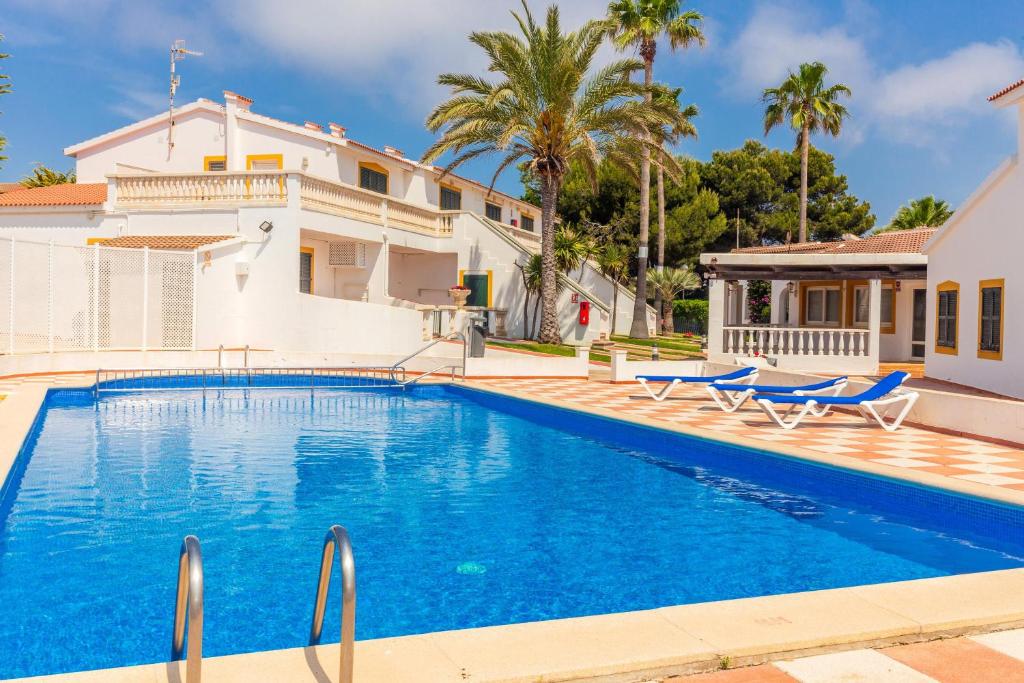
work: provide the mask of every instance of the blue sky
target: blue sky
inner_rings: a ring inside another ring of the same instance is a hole
[[[421,125],[429,109],[445,95],[433,82],[440,71],[481,71],[485,62],[465,36],[470,30],[511,27],[512,0],[309,0],[287,3],[271,0],[147,2],[143,0],[5,0],[0,25],[14,92],[0,99],[0,130],[9,140],[0,180],[18,180],[38,161],[61,169],[71,166],[63,147],[166,109],[168,46],[177,37],[206,54],[181,64],[180,103],[204,96],[219,101],[225,88],[255,99],[254,110],[289,120],[335,121],[347,126],[351,137],[376,146],[393,145],[416,158],[432,139]],[[852,118],[839,140],[817,139],[815,143],[834,154],[854,193],[870,202],[881,224],[908,199],[930,193],[959,204],[1014,147],[1015,131],[1012,116],[987,104],[985,96],[1024,75],[1024,4],[1016,0],[887,0],[730,2],[709,0],[685,4],[707,15],[708,47],[674,54],[663,45],[656,62],[656,78],[685,88],[684,101],[699,104],[699,140],[686,142],[679,151],[700,158],[761,136],[760,89],[777,83],[796,63],[818,59],[829,65],[832,77],[853,87]],[[603,13],[606,1],[574,0],[561,3],[566,26]],[[518,194],[518,177],[510,171],[499,182],[500,189]],[[769,145],[790,148],[793,136],[783,131],[767,138]],[[482,180],[490,178],[489,163],[478,163],[465,171]],[[547,4],[531,3],[538,13]],[[609,48],[600,59],[614,58]]]

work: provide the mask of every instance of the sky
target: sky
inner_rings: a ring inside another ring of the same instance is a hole
[[[349,137],[374,146],[393,145],[416,159],[433,139],[422,124],[427,114],[447,93],[435,83],[438,73],[449,71],[485,74],[486,60],[466,36],[473,30],[512,29],[517,0],[179,0],[175,3],[135,0],[0,0],[0,51],[12,54],[0,66],[11,78],[13,92],[0,98],[0,131],[8,140],[0,181],[18,181],[38,162],[63,170],[73,164],[61,151],[67,146],[167,109],[168,47],[177,38],[205,54],[180,62],[179,104],[201,97],[222,101],[222,90],[232,90],[254,99],[253,110],[297,123],[335,121],[347,127]],[[677,151],[705,161],[715,149],[733,149],[752,137],[777,148],[793,148],[793,134],[784,129],[763,137],[761,91],[778,83],[801,62],[818,60],[830,67],[829,79],[847,84],[854,93],[848,104],[852,116],[837,139],[817,137],[813,143],[833,154],[853,193],[870,203],[881,225],[909,199],[932,193],[956,206],[1015,148],[1013,114],[987,104],[985,96],[1024,76],[1024,0],[763,0],[688,0],[684,5],[706,15],[707,47],[674,52],[660,44],[655,66],[655,78],[685,90],[681,102],[699,105],[698,139],[685,141]],[[560,6],[567,29],[604,14],[607,3],[600,0],[562,0]],[[483,160],[465,168],[464,174],[488,182],[494,164]],[[519,195],[518,175],[513,169],[498,180],[499,189]],[[602,63],[617,57],[609,47],[598,55]],[[536,14],[549,3],[530,2]]]

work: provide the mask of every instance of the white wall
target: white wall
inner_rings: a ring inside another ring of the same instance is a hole
[[[392,249],[388,258],[389,274],[389,293],[392,297],[420,303],[436,305],[448,305],[452,303],[447,290],[456,283],[458,278],[458,253],[398,252]]]
[[[976,387],[1005,395],[1024,398],[1024,356],[1020,352],[1024,337],[1024,278],[1021,274],[1021,255],[1024,251],[1024,227],[1021,203],[1024,192],[1024,170],[1018,161],[997,179],[975,202],[953,218],[929,251],[926,373],[930,377]],[[979,281],[1005,278],[1002,361],[978,358]],[[936,287],[947,280],[959,283],[958,349],[955,356],[935,352]]]

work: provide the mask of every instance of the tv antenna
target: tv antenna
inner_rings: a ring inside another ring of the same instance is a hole
[[[202,52],[185,49],[185,40],[178,39],[174,41],[170,49],[170,70],[169,93],[169,108],[168,115],[169,119],[168,144],[168,159],[174,147],[173,136],[175,122],[173,118],[174,100],[177,89],[180,83],[180,77],[176,73],[176,63],[182,60],[189,55],[198,57],[203,55]]]

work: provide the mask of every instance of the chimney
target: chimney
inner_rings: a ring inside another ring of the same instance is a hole
[[[249,111],[249,110],[254,100],[233,92],[225,90],[223,93],[227,107],[234,107],[242,111]]]
[[[385,146],[384,149],[385,152],[390,155],[399,157],[404,158],[404,154],[401,150],[391,146]]]
[[[310,130],[317,132],[323,132],[323,127],[319,124],[308,120],[304,122],[304,127]]]
[[[346,129],[345,127],[331,121],[328,125],[330,130],[330,134],[335,137],[344,138],[346,133]]]

